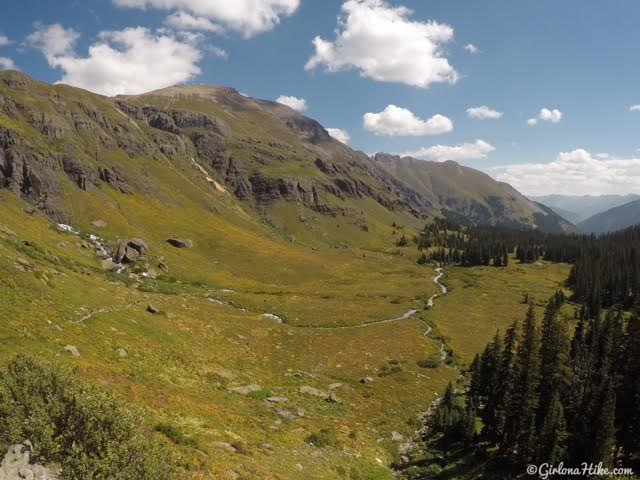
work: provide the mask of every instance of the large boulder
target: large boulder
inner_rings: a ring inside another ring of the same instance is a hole
[[[0,465],[0,480],[17,480],[22,479],[45,480],[56,480],[59,478],[56,473],[48,469],[43,466],[31,463],[31,455],[32,447],[29,441],[24,444],[18,444],[10,447]]]
[[[137,237],[132,239],[125,239],[120,241],[114,253],[113,259],[116,263],[120,264],[124,263],[125,264],[133,263],[138,260],[139,257],[146,255],[149,249],[147,243]]]

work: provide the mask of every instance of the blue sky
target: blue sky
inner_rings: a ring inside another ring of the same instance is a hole
[[[454,159],[511,183],[527,194],[564,193],[640,193],[639,112],[631,108],[640,103],[639,3],[620,0],[601,2],[585,0],[492,0],[419,0],[82,0],[66,1],[22,0],[0,18],[0,65],[16,67],[33,76],[49,82],[63,81],[103,93],[134,93],[183,81],[232,86],[254,97],[274,100],[283,95],[305,100],[305,114],[327,126],[348,132],[350,146],[368,152],[410,153],[431,160]],[[467,109],[482,106],[502,114],[499,118],[470,118]],[[315,38],[319,36],[330,51],[319,52]],[[316,61],[304,68],[315,55]]]

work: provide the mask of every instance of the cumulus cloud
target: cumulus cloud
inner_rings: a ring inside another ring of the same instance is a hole
[[[63,56],[71,54],[75,44],[80,37],[80,33],[71,28],[66,28],[59,24],[45,25],[38,23],[34,32],[27,37],[27,43],[40,50],[46,56],[48,60],[59,56]]]
[[[209,19],[205,17],[197,17],[185,12],[175,12],[168,16],[165,22],[168,26],[178,30],[198,30],[216,33],[221,33],[224,29],[219,25],[213,22]]]
[[[542,108],[536,117],[528,118],[527,122],[528,125],[533,126],[537,125],[540,121],[554,123],[559,123],[563,117],[563,113],[558,109],[554,109]]]
[[[622,192],[640,192],[640,158],[636,157],[624,159],[602,154],[594,155],[584,149],[577,149],[569,152],[561,152],[551,163],[530,163],[491,167],[490,172],[496,179],[509,183],[522,192],[528,195],[539,195],[556,194],[579,195],[587,193],[595,195],[608,194],[618,194]]]
[[[0,57],[0,70],[17,70],[17,68],[14,62],[11,58],[5,57]]]
[[[0,47],[9,45],[11,43],[10,39],[6,36],[4,35],[0,35]]]
[[[467,109],[466,113],[469,118],[482,120],[489,119],[498,119],[503,116],[503,112],[497,111],[485,105],[477,107],[472,107]]]
[[[292,96],[280,95],[276,100],[277,103],[283,104],[299,112],[304,112],[308,107],[305,99]]]
[[[431,160],[441,162],[449,160],[459,161],[462,160],[478,160],[486,158],[488,154],[494,151],[496,147],[483,140],[479,139],[472,143],[464,143],[456,146],[438,145],[422,148],[416,151],[405,152],[403,155],[426,160]]]
[[[410,110],[392,105],[388,105],[382,112],[376,113],[366,113],[363,117],[365,129],[377,135],[394,136],[421,136],[442,134],[453,130],[453,123],[448,117],[437,114],[426,120],[420,119]]]
[[[630,107],[629,110],[632,112],[640,112],[640,104],[638,104]]]
[[[28,37],[28,42],[42,51],[51,67],[61,69],[64,73],[59,83],[65,83],[105,95],[138,94],[184,82],[201,73],[198,63],[203,55],[195,43],[199,37],[189,36],[181,39],[166,33],[154,33],[143,27],[129,28],[118,31],[105,31],[100,33],[97,41],[90,46],[87,56],[77,56],[73,47],[80,35],[71,29],[66,29],[58,24],[47,26],[40,25],[33,34]]]
[[[306,70],[312,70],[322,65],[330,72],[354,69],[358,70],[363,77],[385,82],[396,82],[427,89],[432,83],[456,83],[458,75],[445,56],[443,46],[452,40],[454,32],[450,26],[432,21],[424,22],[411,20],[412,11],[404,6],[393,7],[384,0],[346,0],[342,6],[342,13],[338,18],[336,37],[333,43],[317,36],[313,41],[315,53],[306,64]]]
[[[468,52],[472,54],[478,53],[480,51],[478,47],[475,45],[471,43],[467,43],[463,48]]]
[[[272,29],[280,22],[283,17],[291,16],[298,8],[301,0],[113,0],[114,4],[121,7],[136,8],[154,8],[164,10],[171,10],[177,12],[178,16],[171,16],[169,21],[182,24],[184,28],[207,30],[212,31],[213,25],[221,25],[228,29],[242,33],[246,38]]]
[[[346,145],[347,145],[350,139],[350,136],[346,130],[337,128],[328,128],[326,129],[330,136]]]

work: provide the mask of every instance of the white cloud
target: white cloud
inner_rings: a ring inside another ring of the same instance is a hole
[[[479,48],[475,45],[471,43],[467,43],[463,48],[468,52],[472,54],[475,54],[480,52]]]
[[[347,145],[350,139],[350,136],[346,130],[337,128],[328,128],[326,129],[330,136],[346,145]]]
[[[17,68],[14,62],[11,58],[5,57],[0,57],[0,70],[17,70]]]
[[[200,30],[209,32],[220,33],[223,31],[223,27],[213,22],[209,19],[205,17],[197,17],[185,12],[175,12],[168,16],[165,22],[168,26],[178,30]]]
[[[453,130],[453,123],[448,117],[438,114],[434,115],[426,121],[419,118],[410,110],[392,105],[388,105],[381,113],[366,113],[363,117],[365,129],[378,135],[393,136],[421,136],[442,134]]]
[[[404,153],[404,155],[426,160],[431,160],[441,162],[449,160],[459,161],[460,160],[478,160],[486,158],[488,154],[494,151],[496,147],[485,141],[479,139],[472,143],[464,143],[456,146],[438,145],[422,148],[416,151],[408,152]]]
[[[10,39],[6,36],[4,35],[0,35],[0,47],[2,46],[6,46],[10,44],[12,44],[11,43]]]
[[[554,109],[542,108],[536,117],[530,118],[527,120],[527,124],[531,126],[537,125],[540,121],[554,123],[559,123],[563,117],[563,113],[558,109]]]
[[[198,37],[188,36],[181,39],[169,34],[152,32],[143,27],[129,28],[119,31],[105,31],[100,33],[97,41],[90,46],[86,57],[78,56],[72,49],[79,35],[71,29],[65,29],[59,24],[48,26],[41,26],[27,39],[30,43],[40,49],[45,55],[51,67],[59,68],[64,72],[60,82],[72,85],[105,95],[138,94],[188,81],[201,72],[197,64],[203,55],[196,44]]]
[[[191,29],[201,26],[205,26],[204,31],[215,25],[220,24],[227,28],[242,33],[246,38],[272,29],[280,22],[281,18],[292,15],[298,8],[301,0],[112,0],[119,7],[144,8],[148,7],[165,10],[173,10],[178,12],[178,17],[168,20],[191,25]],[[188,13],[191,18],[181,16]],[[203,22],[208,19],[210,23]]]
[[[227,51],[222,48],[216,46],[212,46],[210,45],[206,47],[206,50],[213,55],[218,58],[226,60],[229,56]]]
[[[443,51],[443,46],[452,40],[454,31],[450,26],[432,21],[424,22],[410,20],[412,11],[404,6],[392,7],[384,0],[346,0],[342,6],[342,15],[338,17],[338,25],[334,43],[317,36],[313,41],[315,52],[304,68],[311,70],[323,65],[331,72],[353,69],[359,70],[361,76],[384,82],[398,82],[421,88],[427,88],[434,83],[456,83],[458,76],[456,70],[451,66]]]
[[[483,106],[468,108],[466,111],[467,116],[470,118],[483,120],[486,119],[498,119],[503,116],[503,112],[496,111],[485,105],[481,105]]]
[[[301,98],[298,98],[294,96],[290,96],[280,95],[276,100],[276,102],[287,106],[299,112],[304,112],[308,107],[305,99]]]
[[[536,195],[559,194],[576,195],[591,194],[595,195],[608,194],[618,194],[622,192],[640,192],[640,158],[621,159],[608,155],[593,155],[585,149],[577,149],[572,151],[559,153],[555,160],[549,163],[528,163],[494,167],[490,169],[490,173],[497,179],[509,183],[522,192],[528,195]]]
[[[629,110],[632,112],[640,112],[640,104],[638,104],[630,107]]]
[[[42,51],[45,56],[49,59],[59,56],[70,55],[73,51],[73,47],[81,35],[71,28],[65,28],[59,24],[44,25],[38,23],[34,32],[27,37],[27,43],[36,48]]]

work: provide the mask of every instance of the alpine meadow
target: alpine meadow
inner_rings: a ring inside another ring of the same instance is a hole
[[[640,6],[623,1],[507,2],[388,0],[235,0],[90,0],[50,2],[30,0],[0,10],[0,480],[432,480],[601,478],[626,480],[640,478],[640,147],[637,142],[640,64],[630,48],[640,42]]]

